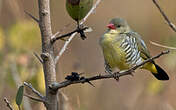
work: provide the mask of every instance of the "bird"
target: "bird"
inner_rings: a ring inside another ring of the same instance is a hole
[[[106,32],[100,38],[99,43],[101,47],[104,56],[105,62],[105,69],[108,73],[112,74],[112,71],[116,68],[117,68],[121,71],[124,71],[129,69],[134,66],[139,64],[151,57],[150,53],[145,43],[142,39],[140,35],[136,32],[132,30],[125,19],[121,18],[113,18],[109,23],[107,26],[108,28]],[[156,79],[164,81],[167,80],[169,80],[169,76],[167,74],[160,66],[155,63],[155,61],[153,61],[145,64],[141,67],[139,68],[144,69],[150,71],[154,76]],[[118,80],[118,78],[115,79]]]
[[[79,30],[79,32],[81,36],[82,39],[84,40],[86,37],[84,33],[85,32],[81,30],[80,27],[79,21],[83,19],[87,14],[89,12],[93,5],[93,0],[66,0],[66,8],[67,12],[70,16],[71,18],[77,22],[77,26]]]

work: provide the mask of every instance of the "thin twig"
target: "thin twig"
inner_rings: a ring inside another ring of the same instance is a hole
[[[168,49],[175,50],[176,50],[176,47],[172,47],[163,45],[152,41],[150,41],[150,43],[156,46]]]
[[[172,30],[176,32],[176,27],[169,19],[164,12],[160,7],[156,1],[157,0],[152,0],[153,2],[159,10],[162,15],[168,24],[172,29]]]
[[[23,95],[35,101],[41,102],[45,102],[45,100],[34,97],[30,95],[25,94]]]
[[[4,102],[5,102],[7,107],[11,110],[14,110],[11,105],[7,98],[5,96],[4,98]]]
[[[64,45],[57,56],[56,56],[55,61],[56,65],[57,63],[64,52],[69,44],[70,43],[77,33],[73,33],[65,43]],[[97,0],[93,7],[92,8],[87,15],[86,15],[82,21],[81,23],[80,21],[80,25],[82,25],[87,19],[95,10],[102,0]]]
[[[39,97],[42,99],[44,99],[44,96],[38,91],[34,88],[33,89],[32,85],[26,82],[24,82],[24,85],[31,89],[33,92],[34,93]]]
[[[59,31],[54,34],[53,35],[51,38],[51,43],[53,39],[60,34],[60,31]]]
[[[53,39],[51,39],[51,43],[54,44],[54,42],[60,39],[70,36],[74,33],[79,32],[82,30],[83,31],[89,28],[87,27],[85,27],[81,29],[75,29],[75,30],[71,32],[57,37],[53,37]],[[57,33],[56,32],[56,34],[57,34]]]
[[[25,13],[35,21],[38,23],[39,23],[39,19],[38,19],[31,14],[26,11],[24,11]]]
[[[49,88],[55,91],[64,87],[68,86],[72,84],[83,83],[87,83],[85,82],[97,80],[104,79],[114,78],[114,76],[118,76],[119,77],[127,75],[131,75],[132,71],[133,73],[134,71],[135,70],[148,62],[150,62],[154,60],[155,59],[156,59],[165,54],[167,54],[170,52],[168,51],[164,51],[159,54],[144,61],[138,65],[135,66],[125,71],[122,71],[116,72],[112,74],[101,75],[97,75],[92,77],[86,78],[80,80],[72,81],[68,80],[58,83],[54,83],[48,87],[51,87]]]
[[[39,55],[35,52],[33,52],[34,56],[41,62],[39,63],[43,63],[43,60],[39,57],[41,56],[37,56]]]

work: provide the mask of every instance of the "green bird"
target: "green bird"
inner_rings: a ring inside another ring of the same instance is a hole
[[[66,9],[71,18],[75,20],[77,22],[78,28],[79,29],[80,29],[79,22],[81,20],[85,17],[92,7],[93,5],[93,0],[66,0]],[[80,31],[81,38],[84,39],[87,37],[85,36],[83,31]]]
[[[143,40],[142,40],[140,35],[132,30],[125,20],[121,18],[116,18],[112,19],[108,25],[107,24],[108,29],[102,37],[101,35],[100,41],[100,45],[102,49],[104,55],[105,63],[105,68],[108,73],[112,73],[112,71],[114,68],[118,68],[121,70],[126,70],[134,66],[139,64],[145,60],[151,57],[151,56],[147,47]],[[145,69],[149,71],[159,80],[169,80],[169,77],[165,71],[153,61],[145,64],[141,67],[141,69]]]

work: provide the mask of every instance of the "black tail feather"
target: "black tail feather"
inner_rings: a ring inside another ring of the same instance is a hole
[[[156,70],[157,68],[157,73],[151,73],[159,80],[169,80],[169,77],[165,71],[160,67],[156,64],[155,63]]]

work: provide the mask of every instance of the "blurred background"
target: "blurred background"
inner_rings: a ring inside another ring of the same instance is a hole
[[[63,81],[66,75],[67,75],[74,71],[77,72],[84,72],[86,77],[101,73],[105,75],[103,55],[99,45],[99,39],[106,29],[106,25],[112,17],[121,17],[127,20],[131,27],[140,34],[146,43],[152,55],[155,55],[166,49],[154,46],[148,41],[154,41],[166,45],[176,47],[176,33],[173,32],[164,20],[158,10],[152,2],[152,0],[102,0],[102,1],[95,11],[84,24],[93,28],[93,32],[87,34],[87,39],[83,41],[77,35],[70,44],[57,65],[57,81]],[[175,77],[176,65],[176,54],[173,50],[169,55],[165,55],[155,61],[166,70],[170,77],[170,81],[162,82],[157,80],[147,71],[138,69],[133,77],[129,76],[121,77],[118,83],[114,79],[96,81],[92,82],[96,87],[94,88],[87,84],[78,84],[67,87],[61,90],[67,103],[68,110],[148,110],[176,110],[176,81]],[[24,81],[32,83],[33,86],[44,94],[44,84],[42,67],[38,60],[34,57],[33,52],[41,53],[41,47],[40,32],[37,24],[24,13],[24,10],[37,17],[38,17],[38,5],[37,0],[0,0],[0,110],[8,110],[3,100],[4,96],[8,98],[12,104],[14,108],[16,108],[15,101],[15,97],[18,86]],[[66,27],[62,32],[63,34],[71,31],[76,27],[76,23],[72,20],[66,12],[65,5],[65,0],[51,0],[51,11],[52,29],[54,33]],[[160,5],[172,22],[176,24],[176,14],[175,0],[168,0],[166,1],[159,1]],[[44,105],[40,103],[24,98],[24,105],[23,103],[24,110],[33,110],[44,109]],[[57,55],[64,43],[64,41],[57,41],[55,49]]]

